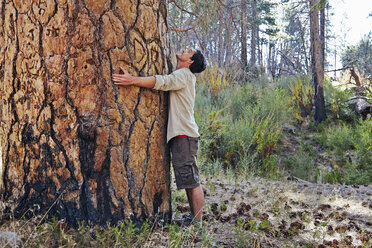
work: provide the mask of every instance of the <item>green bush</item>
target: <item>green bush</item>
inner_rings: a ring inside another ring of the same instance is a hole
[[[279,162],[277,156],[280,151],[280,141],[282,137],[282,128],[284,124],[295,125],[305,123],[307,115],[311,114],[313,93],[310,76],[283,77],[276,79],[274,83],[259,79],[253,82],[243,84],[234,82],[231,75],[227,76],[222,73],[228,73],[223,70],[211,69],[208,76],[199,77],[196,92],[195,112],[196,120],[200,128],[201,140],[199,158],[202,171],[215,172],[222,169],[232,169],[236,172],[242,171],[270,177],[277,177],[282,174],[278,166]],[[299,128],[303,135],[299,138],[311,141],[300,141],[300,150],[296,155],[288,157],[284,162],[284,167],[293,175],[305,180],[334,183],[372,183],[372,155],[371,120],[363,121],[359,120],[350,106],[348,100],[351,93],[335,88],[326,77],[324,84],[327,113],[329,117],[325,122],[315,125],[311,117],[307,130],[305,125]],[[316,167],[317,150],[313,149],[311,139],[326,150],[332,170],[326,167]]]
[[[315,177],[314,164],[314,158],[310,156],[303,152],[300,152],[293,156],[290,156],[284,160],[284,165],[286,169],[290,170],[291,175],[307,181],[314,181]]]
[[[324,84],[324,95],[326,107],[327,115],[330,118],[335,121],[343,121],[349,123],[353,123],[357,121],[358,117],[353,108],[353,105],[351,105],[349,99],[352,95],[352,90],[342,90],[333,86],[329,81],[328,77],[325,77]]]
[[[331,152],[331,153],[335,155],[337,162],[341,163],[343,166],[346,162],[346,153],[350,150],[354,148],[353,143],[353,130],[350,126],[343,124],[342,124],[338,126],[331,126],[327,128],[328,137],[327,138],[327,144],[328,148]]]
[[[359,166],[358,166],[360,169],[367,170],[371,171],[370,176],[372,180],[372,155],[371,157],[372,151],[372,119],[370,119],[365,121],[361,121],[360,124],[356,130],[356,134],[353,143],[357,151],[358,158],[359,162]]]
[[[200,132],[202,137],[201,142],[200,155],[204,165],[221,161],[224,168],[232,168],[238,170],[250,170],[259,173],[266,172],[270,168],[270,175],[274,175],[276,169],[276,159],[272,158],[278,142],[282,134],[282,125],[292,119],[288,104],[286,91],[279,88],[273,88],[268,85],[259,85],[247,84],[242,86],[226,87],[213,91],[213,94],[208,94],[209,90],[208,82],[200,81],[197,86],[197,93],[195,105],[195,113],[197,122],[200,128]],[[232,85],[230,82],[226,85]]]

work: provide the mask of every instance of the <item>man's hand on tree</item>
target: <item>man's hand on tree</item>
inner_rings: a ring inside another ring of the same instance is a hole
[[[112,79],[115,83],[115,85],[122,86],[129,86],[133,85],[141,87],[152,88],[154,87],[156,83],[156,79],[154,76],[144,77],[137,77],[133,76],[126,71],[126,70],[121,67],[120,66],[120,70],[125,74],[114,74],[112,75]]]
[[[127,86],[134,85],[135,83],[135,77],[130,74],[124,69],[121,66],[120,69],[123,73],[124,74],[114,74],[112,75],[112,79],[115,83],[115,85]]]

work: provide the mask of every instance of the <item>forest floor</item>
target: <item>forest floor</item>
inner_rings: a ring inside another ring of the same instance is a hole
[[[36,217],[32,220],[22,221],[11,220],[0,223],[0,230],[7,230],[18,234],[22,239],[23,247],[223,247],[227,248],[238,247],[372,247],[372,185],[361,185],[357,186],[305,183],[283,180],[271,180],[254,177],[237,176],[229,173],[214,176],[202,175],[202,183],[205,195],[204,221],[201,230],[193,225],[186,228],[178,228],[177,224],[157,227],[138,245],[138,240],[131,231],[120,234],[124,238],[131,236],[127,245],[118,243],[114,240],[119,229],[112,228],[106,232],[107,235],[92,237],[92,229],[81,227],[77,229],[69,228],[58,222],[48,222],[41,225],[42,219]],[[172,200],[173,218],[183,217],[189,213],[189,209],[184,191],[177,191],[172,182]],[[97,246],[102,243],[107,244]]]
[[[350,186],[272,181],[254,178],[236,180],[223,178],[206,177],[203,182],[206,193],[206,210],[205,219],[206,228],[209,238],[216,247],[341,247],[351,247],[356,246],[372,247],[372,186]],[[187,209],[187,205],[179,203],[176,208],[180,210],[175,215],[180,215]]]
[[[193,227],[184,229],[178,247],[372,247],[372,185],[355,186],[303,183],[288,181],[274,181],[257,178],[240,178],[236,180],[232,177],[220,175],[215,177],[205,176],[202,181],[206,197],[203,230],[196,233]],[[190,211],[185,201],[186,196],[176,192],[174,198],[174,218],[184,217]],[[148,242],[156,247],[169,247],[170,235],[169,230],[163,230],[159,229],[153,239]]]

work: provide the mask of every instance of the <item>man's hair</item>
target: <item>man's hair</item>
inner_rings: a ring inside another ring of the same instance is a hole
[[[191,64],[189,68],[192,73],[199,73],[205,70],[207,65],[207,64],[206,60],[204,56],[201,52],[200,50],[196,50],[196,51],[192,57],[191,58],[194,62]]]

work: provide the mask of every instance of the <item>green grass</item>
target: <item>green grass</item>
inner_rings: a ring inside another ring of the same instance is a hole
[[[362,121],[349,105],[348,99],[351,95],[350,90],[342,91],[333,87],[326,77],[324,86],[326,109],[328,118],[326,122],[316,125],[311,117],[313,92],[310,77],[298,75],[293,77],[282,77],[271,83],[265,80],[247,83],[234,82],[226,71],[211,69],[209,73],[199,76],[196,92],[195,113],[201,134],[200,161],[201,170],[206,173],[212,174],[219,170],[229,170],[272,178],[279,178],[284,174],[288,173],[306,180],[331,183],[366,184],[372,183],[372,133],[371,120]],[[299,152],[294,155],[286,155],[285,150],[280,147],[284,135],[282,129],[284,124],[294,125],[299,129],[300,143],[298,148]],[[317,149],[323,150],[331,157],[331,161],[324,161],[325,166],[331,166],[330,170],[319,171],[316,165],[317,155]],[[284,162],[279,162],[278,155],[285,156]],[[310,121],[307,125],[307,119],[310,114]]]
[[[201,159],[203,165],[214,164],[214,163],[221,164],[224,169],[231,169],[241,171],[253,170],[257,174],[261,174],[269,172],[268,176],[275,177],[277,174],[276,159],[274,152],[278,142],[282,134],[282,125],[290,119],[291,114],[288,108],[286,95],[287,91],[275,87],[275,85],[255,86],[251,84],[240,85],[226,82],[224,88],[218,89],[214,88],[210,85],[218,85],[202,77],[197,86],[197,95],[195,105],[195,114],[202,138],[200,152]]]

